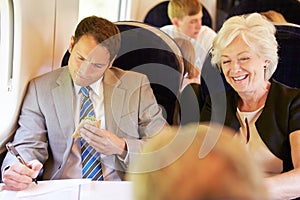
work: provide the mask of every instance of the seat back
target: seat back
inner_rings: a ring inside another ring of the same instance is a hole
[[[172,24],[168,16],[167,9],[169,1],[163,1],[155,6],[151,9],[150,10],[146,15],[144,21],[144,23],[157,27],[163,27],[163,26]]]
[[[172,24],[168,16],[168,5],[169,1],[163,1],[153,7],[146,15],[144,19],[144,23],[157,27],[161,27],[163,26]],[[206,8],[202,5],[203,16],[202,20],[202,24],[210,27],[211,29],[212,27],[212,18]]]
[[[226,81],[224,75],[216,66],[211,64],[211,56],[208,54],[206,57],[203,67],[201,71],[201,84],[192,83],[187,85],[182,91],[178,99],[178,103],[176,106],[176,111],[174,120],[176,120],[176,124],[181,125],[185,125],[191,123],[196,123],[200,121],[200,113],[205,103],[206,96],[214,96],[214,94],[223,93],[228,90],[232,89],[230,85]],[[215,119],[221,121],[225,116],[219,113],[225,113],[224,108],[226,108],[226,98],[221,98],[219,99],[211,98],[212,104],[216,105],[216,109],[214,113],[216,114]]]
[[[176,106],[174,117],[174,124],[179,125],[185,125],[191,123],[199,123],[200,121],[200,112],[203,106],[204,102],[204,94],[201,89],[201,85],[196,83],[191,83],[185,86],[178,99],[178,102]]]
[[[153,91],[158,103],[162,108],[164,116],[167,120],[169,124],[173,124],[173,118],[175,106],[179,93],[183,75],[183,62],[180,49],[170,37],[159,29],[149,25],[139,22],[132,22],[125,21],[123,22],[116,22],[116,24],[120,30],[121,34],[121,47],[117,57],[112,65],[125,70],[130,70],[142,73],[148,76]]]
[[[291,87],[300,88],[300,31],[300,26],[292,24],[286,24],[284,25],[276,25],[276,38],[278,42],[279,46],[279,52],[278,50],[279,60],[278,65],[276,70],[273,75],[274,79]]]

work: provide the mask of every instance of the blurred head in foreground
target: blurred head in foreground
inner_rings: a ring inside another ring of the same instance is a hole
[[[168,127],[145,146],[142,156],[138,157],[129,168],[130,170],[127,176],[127,180],[133,181],[135,199],[152,200],[177,200],[240,199],[248,200],[255,199],[268,199],[265,192],[261,174],[254,162],[241,145],[232,139],[232,131],[226,128],[217,126],[212,126],[191,124],[184,127]]]

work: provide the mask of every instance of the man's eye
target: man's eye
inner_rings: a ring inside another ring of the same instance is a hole
[[[191,24],[195,24],[198,23],[198,20],[193,20],[192,19]]]
[[[104,66],[101,64],[93,63],[93,67],[94,66],[98,68],[102,68]]]

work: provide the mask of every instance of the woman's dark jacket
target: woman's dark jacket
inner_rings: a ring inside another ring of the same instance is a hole
[[[292,162],[289,138],[289,134],[296,130],[300,130],[300,90],[288,87],[274,80],[271,80],[271,86],[265,105],[261,114],[255,123],[257,131],[264,142],[271,152],[283,161],[283,173],[294,168]],[[214,114],[217,116],[224,116],[212,121],[225,125],[232,128],[236,131],[240,129],[240,124],[236,114],[238,102],[238,95],[234,90],[230,90],[225,93],[212,95],[207,98],[201,113],[200,122],[211,121],[211,109],[216,110]],[[219,103],[223,97],[223,101],[226,95],[226,100],[225,102],[226,108],[224,108],[224,103]],[[211,102],[217,102],[213,106]],[[217,99],[216,101],[212,101],[212,99]],[[226,114],[222,112],[226,110]]]

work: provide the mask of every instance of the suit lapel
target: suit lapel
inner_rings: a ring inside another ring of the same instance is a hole
[[[62,133],[65,138],[71,138],[67,136],[73,133],[75,126],[74,122],[73,109],[73,95],[72,82],[67,66],[66,68],[61,74],[57,80],[58,87],[53,88],[52,93],[54,103],[59,123],[62,130]]]
[[[119,87],[121,80],[117,77],[115,75],[111,69],[109,69],[105,72],[103,81],[104,93],[104,101],[105,113],[106,125],[106,129],[111,131],[112,132],[117,133],[118,131],[118,125],[120,121],[123,109],[124,103],[125,94],[125,90]]]
[[[74,119],[73,112],[74,105],[73,98],[73,89],[72,82],[67,66],[66,68],[57,79],[57,87],[53,88],[52,93],[54,103],[58,119],[63,132],[63,134],[66,139],[71,138],[67,135],[71,135],[75,129]],[[121,119],[126,91],[120,87],[121,81],[114,73],[110,68],[105,72],[103,81],[104,93],[104,100],[106,128],[112,132],[117,133],[118,125]],[[72,143],[72,139],[67,145],[69,147]],[[64,98],[60,97],[64,96]]]

